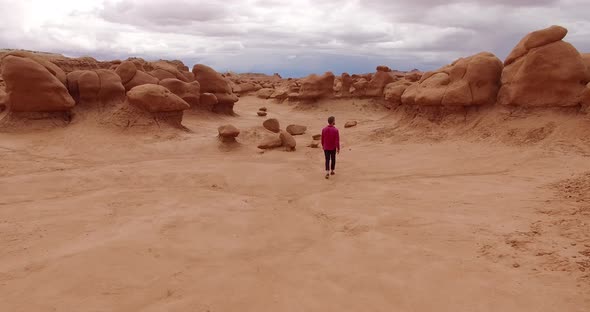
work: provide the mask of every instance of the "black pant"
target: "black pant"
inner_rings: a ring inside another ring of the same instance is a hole
[[[324,150],[325,156],[325,165],[326,171],[329,171],[331,167],[332,172],[333,171],[335,170],[336,158],[336,150]]]

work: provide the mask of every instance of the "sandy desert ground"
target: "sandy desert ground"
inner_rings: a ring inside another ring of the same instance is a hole
[[[183,123],[193,132],[121,130],[76,121],[66,128],[0,133],[0,311],[459,311],[559,311],[582,312],[590,310],[590,140],[588,119],[557,112],[541,112],[523,117],[491,111],[463,122],[448,119],[438,123],[409,118],[362,100],[336,100],[308,107],[301,107],[245,97],[236,106],[237,118],[186,111]],[[261,106],[269,107],[269,117],[277,117],[283,125],[298,123],[310,126],[307,135],[297,137],[297,152],[274,150],[263,153],[255,147],[267,133],[255,111]],[[336,115],[344,148],[338,159],[337,176],[324,180],[322,150],[308,148],[312,134],[318,133],[329,115]],[[242,130],[237,145],[223,146],[216,138],[218,126],[229,122]],[[342,126],[347,120],[358,120],[359,126],[347,129]]]

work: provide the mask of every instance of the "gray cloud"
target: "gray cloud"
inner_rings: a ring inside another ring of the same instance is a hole
[[[220,70],[276,72],[286,75],[300,75],[331,70],[335,72],[371,72],[379,63],[400,69],[432,69],[450,62],[457,58],[483,51],[491,51],[503,59],[523,36],[530,31],[556,24],[566,26],[570,31],[566,39],[582,51],[590,51],[590,0],[449,0],[444,2],[432,0],[339,0],[314,1],[258,0],[109,0],[102,2],[88,0],[20,1],[0,0],[0,21],[0,48],[21,48],[62,53],[73,56],[91,55],[106,59],[138,56],[150,59],[168,58],[184,60],[189,66],[197,62],[207,63]]]

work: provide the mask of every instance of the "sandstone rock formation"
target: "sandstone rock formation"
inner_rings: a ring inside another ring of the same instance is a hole
[[[232,125],[223,125],[218,128],[219,138],[224,142],[234,142],[236,138],[240,133],[239,129]]]
[[[271,149],[280,147],[284,144],[279,136],[270,136],[266,138],[257,146],[260,149]]]
[[[282,146],[284,146],[285,147],[287,151],[294,151],[296,148],[296,141],[292,135],[285,131],[280,131],[280,136],[279,136],[282,142]]]
[[[118,66],[115,71],[121,78],[121,80],[126,90],[128,91],[137,86],[148,84],[158,84],[158,79],[137,68],[143,68],[143,64],[137,64],[131,61],[125,61]]]
[[[199,108],[201,94],[200,93],[200,86],[197,81],[189,82],[182,81],[178,79],[172,78],[168,78],[160,81],[159,85],[166,87],[166,88],[189,104],[193,108]]]
[[[286,130],[289,134],[294,135],[303,135],[307,131],[307,127],[305,126],[292,124],[292,125],[287,126]]]
[[[272,96],[275,91],[275,89],[269,88],[264,88],[257,91],[256,94],[257,97],[263,99],[268,99]]]
[[[464,106],[494,104],[500,85],[500,78],[502,71],[502,62],[491,53],[484,52],[465,58],[460,58],[451,64],[432,72],[425,73],[422,77],[419,82],[411,85],[406,89],[401,98],[402,103],[406,105],[437,106]]]
[[[212,110],[217,113],[228,114],[234,114],[233,108],[235,103],[240,99],[232,92],[229,82],[216,71],[209,67],[201,64],[198,64],[193,67],[193,74],[195,75],[195,79],[200,83],[201,93],[209,93],[214,94],[217,99],[217,103]]]
[[[210,93],[201,93],[200,96],[199,104],[198,108],[199,108],[206,111],[214,111],[215,107],[218,105],[218,101],[216,96],[214,94]]]
[[[341,85],[340,89],[339,94],[342,97],[346,97],[350,96],[350,90],[352,86],[353,81],[351,77],[348,73],[343,73],[341,76]]]
[[[265,111],[258,111],[257,114],[258,116],[263,117],[267,116],[267,112]]]
[[[185,82],[190,82],[194,81],[194,77],[192,75],[188,75],[188,67],[185,72],[181,72],[181,70],[177,67],[186,68],[180,61],[180,64],[176,64],[166,61],[158,61],[150,63],[150,64],[154,69],[148,73],[155,77],[159,80],[169,79],[170,78],[179,80]]]
[[[502,76],[502,87],[498,96],[498,103],[502,105],[523,106],[528,107],[571,106],[580,105],[583,101],[586,85],[590,80],[590,73],[580,53],[570,44],[561,40],[567,35],[567,29],[559,26],[552,26],[546,29],[535,31],[524,37],[513,50],[504,62],[505,67]]]
[[[402,104],[401,98],[406,89],[413,83],[405,79],[402,79],[395,82],[388,84],[384,89],[383,94],[384,92],[385,106],[388,108],[394,108]]]
[[[278,120],[274,118],[272,118],[265,120],[263,123],[263,127],[268,130],[272,132],[279,133],[280,131],[280,124]]]
[[[322,98],[330,97],[334,95],[334,82],[335,78],[334,73],[328,72],[321,76],[311,75],[305,78],[301,82],[301,86],[298,94],[294,95],[293,98],[308,101],[314,101],[318,100]]]
[[[10,54],[2,58],[1,65],[1,73],[6,85],[6,93],[9,109],[14,112],[45,112],[68,111],[74,107],[75,102],[66,89],[66,77],[64,72],[55,65],[52,66],[42,60],[16,54]]]
[[[189,104],[166,88],[162,86],[153,84],[148,84],[135,87],[127,93],[129,104],[136,107],[152,113],[161,112],[179,112],[190,108]]]
[[[82,107],[87,107],[92,106],[97,107],[104,107],[109,105],[113,105],[124,102],[126,96],[124,87],[119,76],[113,70],[100,69],[96,70],[78,70],[70,72],[67,76],[68,90],[78,105]]]
[[[372,79],[368,84],[365,93],[366,96],[373,97],[383,97],[383,91],[386,85],[390,83],[395,81],[396,78],[391,74],[391,69],[385,66],[378,66],[376,74],[374,75]]]
[[[369,83],[367,79],[363,78],[359,78],[353,82],[352,87],[350,90],[352,95],[356,97],[361,97],[365,95]]]
[[[349,128],[357,126],[357,121],[349,121],[345,123],[345,128]]]

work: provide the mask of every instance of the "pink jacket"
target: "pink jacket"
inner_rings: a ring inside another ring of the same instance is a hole
[[[330,150],[328,151],[340,149],[339,134],[339,132],[337,128],[331,125],[329,125],[322,130],[321,142],[324,150]]]

